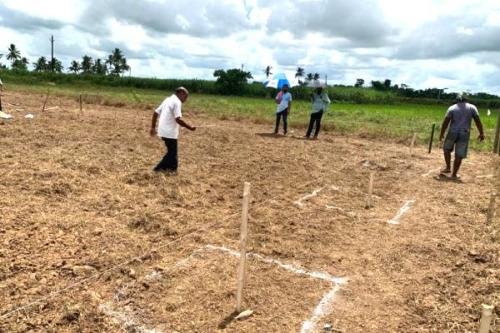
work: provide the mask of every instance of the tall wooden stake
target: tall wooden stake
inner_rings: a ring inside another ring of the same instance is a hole
[[[237,289],[236,302],[236,310],[238,313],[242,311],[243,290],[245,282],[246,268],[246,251],[247,235],[248,213],[250,193],[250,183],[246,182],[244,184],[242,215],[241,227],[240,232],[240,261],[238,271]]]
[[[368,188],[368,193],[366,205],[365,207],[368,209],[372,207],[373,207],[373,188],[375,172],[373,170],[370,174]]]
[[[482,305],[482,312],[480,324],[479,333],[488,333],[490,332],[490,328],[494,306],[483,304]]]
[[[497,194],[496,192],[492,192],[490,199],[489,207],[487,217],[487,223],[490,224],[492,223],[496,215],[496,198]]]
[[[44,101],[43,107],[42,108],[42,112],[44,112],[46,107],[46,103],[47,104],[50,92],[50,89],[48,89],[47,92],[46,97]]]
[[[496,132],[495,131],[494,145],[493,152],[500,155],[500,110],[497,110],[498,115],[497,119]]]
[[[413,155],[414,147],[417,137],[417,133],[414,133],[411,141],[410,148],[410,156],[412,157]]]
[[[83,113],[82,97],[82,96],[80,93],[79,98],[79,103],[80,109],[80,113]]]
[[[432,148],[433,144],[434,136],[436,125],[437,124],[433,124],[432,127],[430,140],[429,144],[429,148],[428,153],[430,154],[432,152]]]

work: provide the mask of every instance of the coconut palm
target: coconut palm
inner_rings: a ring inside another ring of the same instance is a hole
[[[106,63],[109,67],[109,71],[111,75],[114,75],[118,76],[124,72],[130,70],[130,66],[127,63],[127,61],[122,52],[119,48],[115,48],[106,61]]]
[[[47,67],[55,72],[60,73],[62,72],[64,68],[61,61],[56,58],[52,58],[54,59],[50,61]]]
[[[321,76],[320,75],[319,73],[315,73],[313,76],[313,80],[315,81],[319,80]]]
[[[272,71],[272,66],[267,66],[264,71],[264,72],[266,76],[266,78],[268,78],[273,74]]]
[[[48,64],[46,58],[42,56],[37,61],[33,63],[35,73],[36,72],[42,72],[47,70],[48,68]]]
[[[9,49],[8,48],[9,53],[7,55],[7,59],[10,60],[13,65],[15,61],[20,59],[21,58],[21,54],[14,44],[10,44]]]
[[[93,73],[99,75],[105,75],[107,71],[106,64],[101,61],[103,60],[98,58],[98,59],[95,60],[93,68]]]
[[[304,68],[300,67],[297,67],[297,68],[296,72],[295,77],[300,79],[300,78],[304,77],[305,73],[305,72]]]
[[[88,74],[92,72],[93,62],[92,58],[90,56],[84,55],[82,59],[81,65],[80,68],[84,74]]]
[[[81,68],[80,69],[80,64],[77,62],[79,61],[73,60],[70,67],[69,66],[69,71],[73,72],[74,74],[78,74],[78,72],[79,72]]]

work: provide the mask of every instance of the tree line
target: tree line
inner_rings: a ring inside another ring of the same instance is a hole
[[[103,75],[120,76],[131,69],[127,62],[127,60],[123,53],[119,48],[115,48],[109,56],[105,59],[98,58],[94,59],[88,55],[84,55],[80,61],[76,60],[72,61],[70,66],[68,72],[76,74],[99,75]],[[22,56],[20,51],[15,44],[10,44],[7,54],[5,56],[10,63],[10,69],[17,71],[29,71],[29,62],[27,58]],[[64,67],[59,59],[55,58],[49,60],[45,57],[41,55],[32,65],[33,67],[32,72],[48,72],[63,73]],[[6,65],[0,63],[0,69],[7,69]],[[0,61],[4,55],[0,54]]]

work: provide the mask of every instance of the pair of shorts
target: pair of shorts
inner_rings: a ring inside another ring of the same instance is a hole
[[[444,150],[451,152],[455,149],[455,156],[463,159],[467,157],[469,141],[470,139],[470,131],[460,130],[462,131],[449,131],[446,137],[443,147]]]

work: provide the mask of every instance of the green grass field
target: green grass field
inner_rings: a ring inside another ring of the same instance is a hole
[[[418,104],[359,104],[337,103],[333,102],[323,121],[323,127],[328,131],[335,131],[341,134],[349,134],[376,139],[380,138],[409,143],[414,132],[418,134],[418,144],[427,144],[430,137],[430,132],[433,122],[437,125],[435,138],[437,143],[441,123],[447,106]],[[99,102],[110,105],[136,105],[142,109],[146,106],[153,108],[161,102],[170,92],[155,90],[147,90],[113,87],[103,87],[84,85],[53,86],[43,85],[26,85],[12,84],[8,89],[45,93],[49,88],[54,95],[76,97],[81,93],[87,95],[86,100]],[[237,97],[193,94],[185,105],[184,110],[193,110],[223,119],[246,119],[260,123],[268,123],[270,132],[274,121],[275,104],[273,99]],[[487,139],[485,143],[480,143],[475,139],[478,133],[474,126],[472,134],[471,148],[481,150],[491,150],[496,123],[498,110],[492,110],[492,115],[488,117],[485,109],[479,109],[486,131]],[[308,123],[309,117],[310,104],[305,101],[294,101],[289,121],[291,128],[301,135]]]

